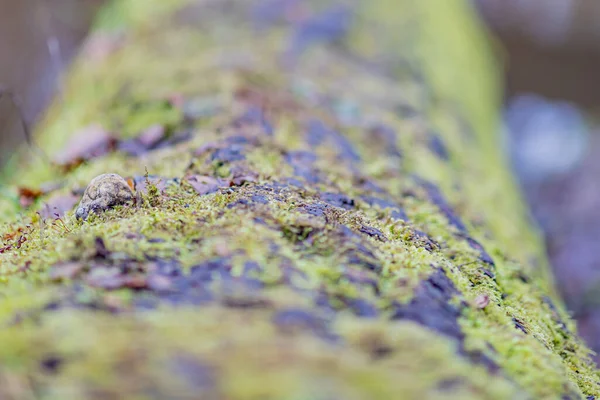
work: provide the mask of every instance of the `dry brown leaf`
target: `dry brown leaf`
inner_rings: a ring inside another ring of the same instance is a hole
[[[489,304],[490,300],[489,296],[485,294],[480,294],[482,295],[477,296],[474,301],[474,306],[479,309],[483,309],[484,308]]]
[[[104,155],[113,150],[116,144],[115,138],[99,124],[93,124],[76,133],[65,148],[54,160],[59,165],[69,168],[79,165],[83,161]]]
[[[67,279],[72,279],[75,277],[83,270],[84,266],[81,262],[75,261],[70,262],[66,262],[60,263],[53,265],[49,273],[49,278],[54,281],[57,281]]]
[[[39,213],[42,218],[51,218],[62,217],[66,212],[71,210],[75,206],[79,200],[79,197],[69,193],[70,194],[56,194],[52,196],[43,203],[40,208]]]
[[[227,187],[230,185],[228,181],[208,176],[193,175],[187,177],[186,180],[194,189],[198,194],[203,195],[215,192],[222,187]]]
[[[146,129],[135,138],[119,142],[118,149],[132,156],[140,156],[151,150],[166,137],[166,128],[160,124],[155,124]]]

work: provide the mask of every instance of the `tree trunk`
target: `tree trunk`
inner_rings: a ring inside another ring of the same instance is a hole
[[[17,160],[8,168],[16,188],[5,190],[0,276],[3,298],[0,310],[0,398],[133,398],[274,399],[595,398],[599,376],[553,289],[542,252],[498,148],[495,132],[499,95],[487,42],[465,1],[355,0],[342,3],[284,0],[253,1],[231,0],[120,0],[106,6],[91,37],[67,79],[64,102],[57,102],[35,138],[55,162]],[[135,189],[135,202],[91,213],[85,221],[76,219],[73,207],[92,178],[109,171],[124,176]]]

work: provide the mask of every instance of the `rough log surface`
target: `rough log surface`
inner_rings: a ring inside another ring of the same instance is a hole
[[[3,186],[0,261],[0,399],[204,398],[209,399],[510,399],[527,398],[594,399],[600,388],[598,374],[554,291],[542,253],[499,151],[494,131],[497,97],[493,65],[480,29],[464,1],[424,2],[383,0],[334,2],[279,0],[248,1],[120,0],[107,6],[68,80],[65,102],[56,105],[38,131],[38,141],[57,163],[49,166],[41,160],[16,161],[7,170],[15,186]],[[91,179],[103,173],[120,173],[135,187],[135,203],[77,220],[73,209]]]

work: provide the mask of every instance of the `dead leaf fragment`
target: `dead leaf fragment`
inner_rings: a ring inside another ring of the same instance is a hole
[[[164,125],[159,124],[155,124],[146,129],[135,138],[119,142],[118,149],[132,156],[140,156],[153,149],[160,142],[166,137],[166,129]]]
[[[49,278],[54,281],[66,280],[75,278],[83,269],[84,265],[80,262],[75,261],[66,262],[60,263],[53,265],[49,273]]]
[[[40,189],[36,189],[25,187],[21,187],[17,190],[19,190],[19,200],[21,207],[25,208],[30,206],[44,193]]]
[[[258,178],[258,174],[248,168],[241,166],[234,166],[231,171],[231,181],[234,186],[240,186],[246,183],[250,183],[257,182]]]
[[[101,237],[96,237],[94,242],[95,248],[96,257],[98,258],[105,259],[109,258],[111,252],[108,250],[104,241]]]
[[[62,217],[66,212],[71,210],[75,206],[79,200],[77,196],[70,194],[56,194],[52,196],[41,205],[39,212],[42,218],[51,218]]]
[[[123,286],[128,288],[135,289],[143,289],[147,287],[147,279],[145,275],[140,274],[136,274],[134,275],[130,275],[124,276],[123,282]]]
[[[76,133],[62,152],[54,160],[57,164],[67,168],[70,168],[78,165],[84,161],[107,154],[114,149],[116,142],[115,138],[99,124],[93,124]]]
[[[215,192],[220,188],[225,187],[229,187],[230,185],[229,181],[223,180],[208,176],[193,175],[187,177],[186,180],[194,189],[198,194],[203,195]]]
[[[147,277],[147,286],[150,290],[159,291],[161,292],[170,290],[172,287],[171,279],[165,276],[157,274],[153,274]]]
[[[480,294],[482,295],[477,296],[474,301],[474,306],[479,309],[483,309],[484,308],[489,304],[490,300],[489,296],[485,294]]]
[[[204,144],[195,150],[193,154],[196,156],[200,156],[209,151],[215,150],[220,148],[223,147],[218,144],[220,143],[214,142],[209,142]]]
[[[148,190],[148,182],[153,185],[155,185],[159,192],[163,192],[169,184],[174,183],[173,179],[170,179],[153,175],[151,175],[146,178],[145,176],[137,176],[133,177],[133,185],[136,192],[141,193],[147,194]]]
[[[91,270],[91,272],[87,275],[85,279],[88,285],[94,287],[106,289],[110,290],[117,289],[121,287],[125,284],[125,278],[120,272],[119,268],[113,267],[98,267]]]

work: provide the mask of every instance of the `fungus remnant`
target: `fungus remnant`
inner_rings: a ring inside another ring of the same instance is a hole
[[[134,198],[132,190],[124,179],[120,175],[112,173],[100,175],[93,179],[85,190],[81,201],[76,211],[76,218],[86,220],[90,212],[100,213],[107,210],[115,206],[125,204],[131,202]]]

